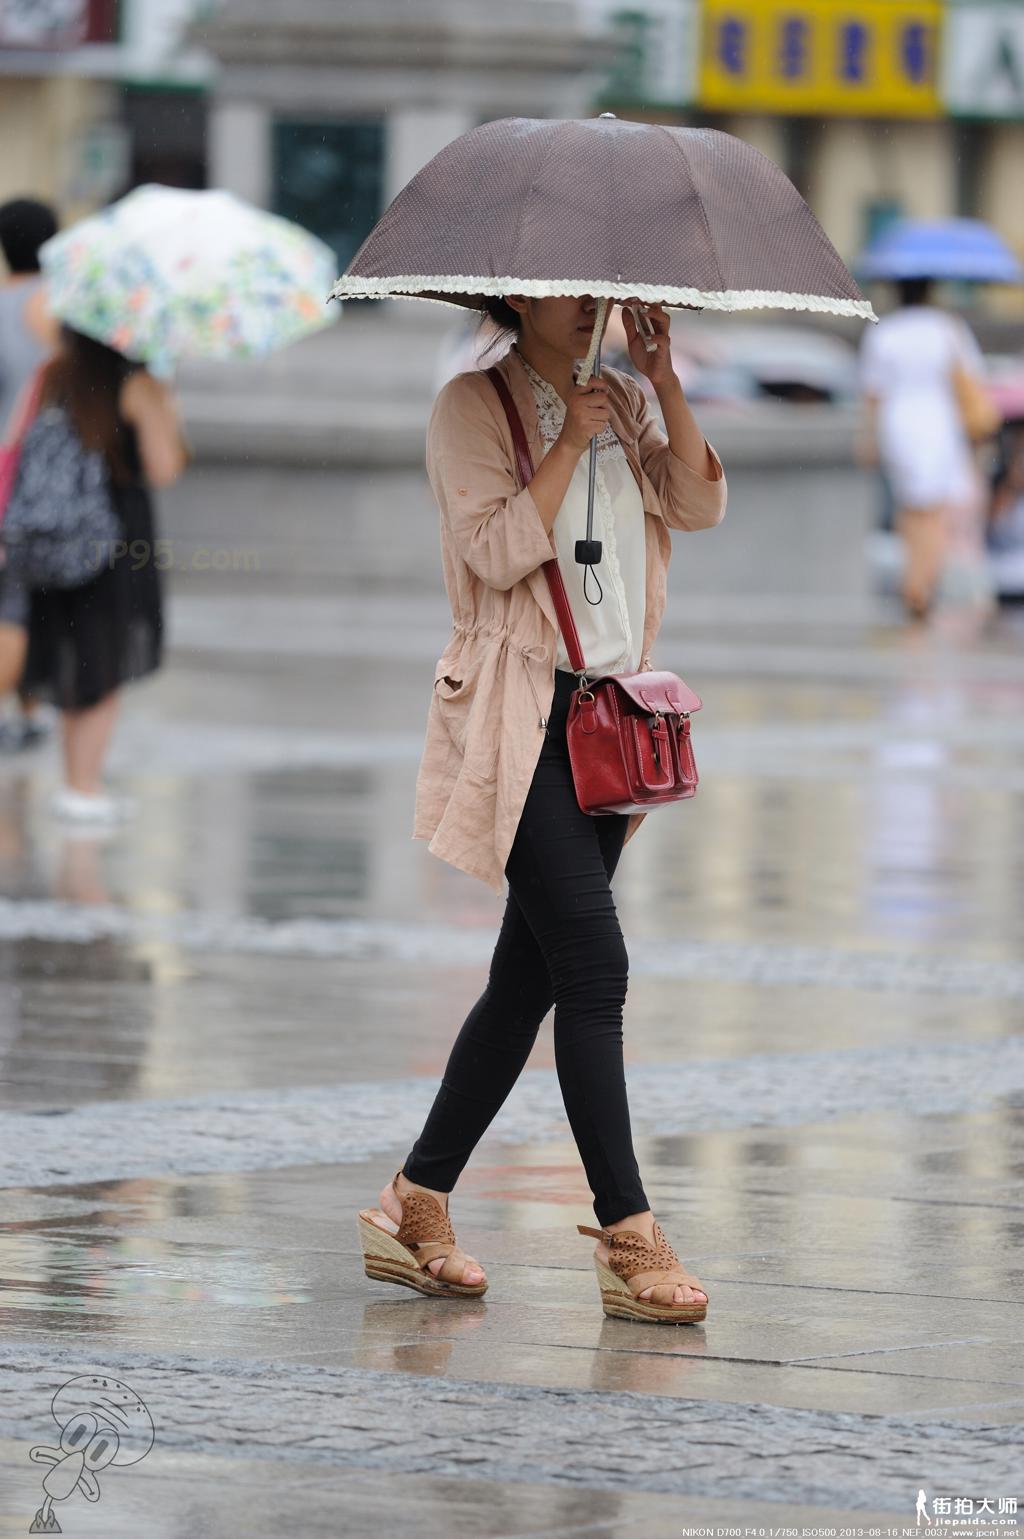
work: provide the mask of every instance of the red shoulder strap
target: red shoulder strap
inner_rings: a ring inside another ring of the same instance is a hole
[[[552,557],[543,566],[572,668],[577,673],[585,672],[585,665],[579,638],[557,559]],[[534,469],[524,426],[520,414],[505,380],[497,366],[492,366],[485,371],[496,390],[510,425],[520,478],[524,486],[532,479]]]
[[[33,420],[37,414],[47,361],[36,369],[32,377],[23,388],[16,407],[9,434],[6,441],[8,447],[19,446]]]

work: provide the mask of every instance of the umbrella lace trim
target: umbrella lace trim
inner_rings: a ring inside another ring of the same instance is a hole
[[[878,322],[870,301],[806,293],[775,290],[715,290],[593,280],[548,280],[466,275],[403,275],[391,277],[364,277],[348,273],[339,278],[328,298],[398,298],[421,299],[465,310],[466,304],[438,297],[447,293],[472,297],[518,293],[533,297],[581,297],[585,295],[620,300],[635,298],[646,303],[662,303],[669,307],[695,306],[718,311],[742,311],[764,308],[799,310],[850,316]]]

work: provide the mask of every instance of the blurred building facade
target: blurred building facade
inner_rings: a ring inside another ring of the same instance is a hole
[[[1024,6],[1016,0],[862,0],[846,6],[827,0],[705,0],[694,8],[699,40],[694,102],[702,121],[750,139],[781,165],[800,189],[843,256],[850,260],[883,223],[901,214],[916,217],[972,216],[988,220],[1024,257],[1024,200],[1017,189],[1024,157]]]
[[[1019,0],[785,0],[653,0],[625,7],[620,0],[579,0],[593,25],[602,25],[617,37],[616,63],[598,100],[615,111],[724,129],[751,142],[783,167],[805,197],[843,256],[849,261],[883,223],[901,214],[916,217],[972,216],[989,221],[1024,258],[1024,199],[1019,191],[1024,154],[1024,4]]]
[[[483,5],[474,0],[294,0],[285,8],[271,0],[232,0],[202,30],[203,45],[216,57],[219,68],[210,119],[210,179],[300,222],[333,245],[343,268],[386,205],[409,179],[450,140],[485,120],[506,116],[583,116],[611,61],[614,44],[587,36],[573,0],[519,0],[511,6]]]
[[[7,153],[0,162],[0,197],[31,191],[54,198],[67,218],[147,180],[230,188],[311,228],[334,245],[341,270],[398,189],[447,141],[480,122],[500,116],[578,116],[606,109],[628,116],[722,128],[755,144],[786,169],[848,261],[883,222],[902,214],[930,217],[965,214],[987,219],[1024,258],[1024,200],[1019,191],[1024,152],[1024,0],[622,0],[520,0],[514,7],[463,0],[128,0],[69,0],[38,6],[0,0],[0,130]]]
[[[61,0],[47,5],[0,0],[0,179],[0,198],[32,194],[56,203],[65,221],[90,211],[142,182],[161,181],[189,187],[206,184],[206,93],[212,78],[212,60],[186,41],[187,26],[215,0]]]

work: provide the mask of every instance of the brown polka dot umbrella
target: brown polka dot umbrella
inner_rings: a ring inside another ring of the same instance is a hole
[[[507,118],[478,126],[444,147],[398,194],[358,250],[330,297],[410,297],[477,309],[487,295],[582,296],[728,311],[768,308],[814,311],[878,319],[808,206],[780,168],[764,154],[731,134],[711,129],[639,123],[604,114],[591,120]]]

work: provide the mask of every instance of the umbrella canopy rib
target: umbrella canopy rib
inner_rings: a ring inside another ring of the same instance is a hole
[[[666,135],[680,165],[680,171],[686,178],[689,185],[693,190],[694,199],[701,215],[709,249],[713,257],[718,280],[715,291],[725,291],[726,287],[712,229],[701,196],[696,187],[686,156],[677,140],[666,131]]]
[[[510,248],[513,260],[508,264],[514,272],[526,271],[531,258],[530,251],[531,243],[535,242],[539,233],[535,228],[538,211],[527,194],[516,199],[518,206],[515,237]],[[529,171],[528,187],[530,195],[539,186],[544,186],[545,172],[556,146],[556,125],[552,124],[549,133],[543,137],[538,136],[537,153],[534,166]],[[501,262],[502,246],[496,242],[492,252],[493,260]]]

